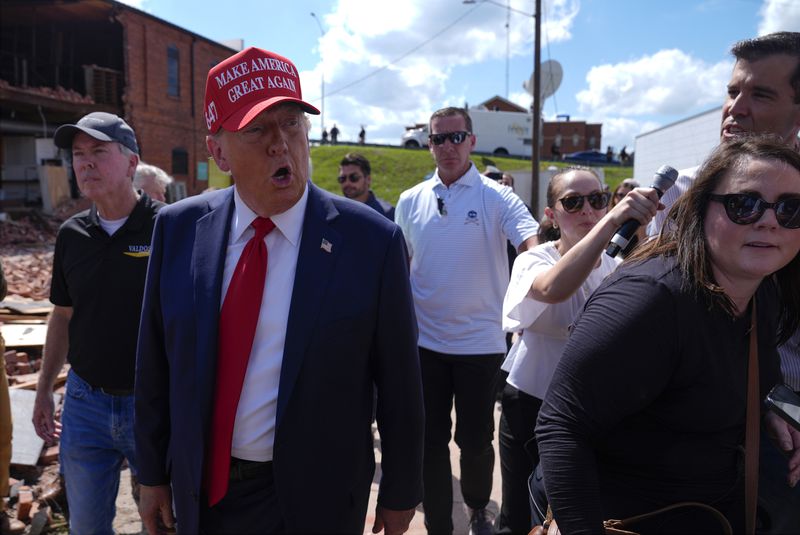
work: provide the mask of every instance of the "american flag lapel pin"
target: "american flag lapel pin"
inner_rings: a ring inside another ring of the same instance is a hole
[[[320,248],[326,252],[329,253],[333,252],[332,251],[332,243],[328,241],[329,240],[323,238],[321,244]]]

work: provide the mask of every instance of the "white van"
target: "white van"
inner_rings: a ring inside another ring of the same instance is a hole
[[[476,136],[476,143],[475,152],[491,154],[497,156],[506,156],[531,157],[532,115],[522,112],[491,111],[479,108],[472,108],[468,110],[473,124],[473,132]],[[422,123],[407,127],[401,138],[401,146],[405,148],[416,148],[427,147],[429,131],[427,124]]]

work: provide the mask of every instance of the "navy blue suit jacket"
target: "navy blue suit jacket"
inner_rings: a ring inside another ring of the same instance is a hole
[[[410,289],[405,243],[400,228],[365,205],[326,193],[309,182],[309,193],[288,320],[278,399],[273,463],[276,489],[288,532],[362,532],[374,469],[373,443],[370,430],[375,384],[378,392],[377,418],[382,442],[382,477],[378,502],[389,509],[411,509],[421,501],[422,440],[424,425],[416,323]],[[162,209],[156,221],[147,278],[137,354],[135,426],[139,480],[144,485],[172,484],[178,527],[181,533],[197,533],[199,504],[215,379],[223,266],[233,211],[233,189],[229,188],[187,199]],[[323,239],[331,244],[329,253],[321,247]]]

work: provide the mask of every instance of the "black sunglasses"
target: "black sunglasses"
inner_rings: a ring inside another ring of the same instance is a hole
[[[352,173],[348,175],[342,175],[337,177],[338,183],[343,184],[348,179],[351,183],[355,183],[361,180],[362,176],[357,173]]]
[[[597,192],[584,196],[576,195],[572,196],[568,196],[558,199],[567,213],[573,213],[581,210],[584,204],[584,199],[588,201],[589,205],[594,209],[599,210],[607,207],[611,197],[611,193],[607,192]]]
[[[430,134],[429,139],[432,144],[437,146],[442,145],[448,138],[454,145],[458,145],[464,142],[471,133],[464,131],[458,131],[456,132],[444,133]]]
[[[710,194],[709,199],[723,204],[728,217],[734,224],[745,225],[752,224],[758,221],[769,207],[775,211],[776,219],[779,225],[785,228],[794,229],[800,228],[800,197],[785,198],[774,203],[769,203],[756,194],[740,193],[731,194]]]

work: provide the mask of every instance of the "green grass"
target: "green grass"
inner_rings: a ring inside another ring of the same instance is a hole
[[[323,189],[341,195],[341,189],[337,181],[339,163],[346,152],[358,152],[369,160],[372,168],[372,188],[376,195],[395,205],[400,193],[422,181],[425,176],[434,171],[435,164],[429,151],[421,149],[409,149],[390,147],[377,147],[341,144],[334,146],[328,145],[311,147],[311,155],[313,166],[313,182]],[[631,167],[604,167],[606,180],[612,191],[620,181],[631,176],[633,171]],[[505,170],[515,170],[530,169],[530,160],[511,158],[489,157],[496,167]],[[479,155],[472,155],[472,160],[481,171],[485,168],[484,157]],[[562,168],[568,165],[560,162],[541,161],[539,168],[543,170],[552,164]]]

